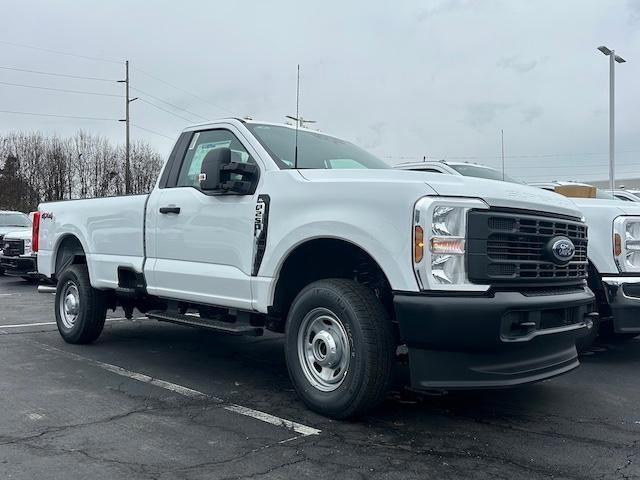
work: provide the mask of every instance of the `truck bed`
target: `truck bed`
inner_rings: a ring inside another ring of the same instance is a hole
[[[41,273],[50,277],[55,271],[55,252],[65,238],[72,235],[78,238],[86,255],[92,285],[97,288],[116,288],[118,283],[117,266],[129,266],[141,273],[144,261],[144,229],[145,207],[148,195],[135,195],[44,203],[38,207],[41,213],[40,230],[40,242],[38,256],[38,268]]]

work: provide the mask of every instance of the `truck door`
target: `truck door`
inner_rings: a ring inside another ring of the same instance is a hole
[[[241,140],[241,133],[230,127],[193,132],[181,159],[176,157],[180,172],[165,187],[154,190],[147,207],[148,244],[145,274],[149,293],[162,297],[251,310],[251,272],[253,252],[253,235],[255,208],[258,194],[246,195],[205,193],[200,190],[198,178],[202,161],[206,154],[213,149],[226,147],[231,149],[233,161],[249,162],[260,166],[255,160],[256,156]]]

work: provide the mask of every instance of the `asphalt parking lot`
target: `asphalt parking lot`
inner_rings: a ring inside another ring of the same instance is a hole
[[[561,377],[518,389],[477,392],[459,392],[441,396],[412,397],[392,393],[381,409],[360,422],[335,422],[311,413],[297,400],[286,373],[281,338],[272,335],[256,338],[234,337],[138,318],[133,321],[123,320],[120,310],[111,315],[103,334],[94,346],[65,345],[53,324],[53,295],[37,294],[34,285],[0,276],[0,479],[97,479],[374,478],[493,478],[516,479],[546,478],[589,479],[640,478],[640,341],[598,345],[586,356],[580,369]]]

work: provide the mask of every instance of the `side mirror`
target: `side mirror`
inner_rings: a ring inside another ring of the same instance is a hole
[[[199,177],[200,187],[203,191],[214,191],[235,193],[245,195],[254,193],[256,188],[259,171],[256,165],[248,163],[238,162],[231,162],[231,150],[228,148],[220,148],[209,151],[203,160]]]
[[[218,149],[213,149],[206,154],[202,162],[201,168],[201,172],[199,176],[199,180],[200,188],[204,191],[211,191],[220,190],[222,167],[230,163],[231,156],[231,152],[229,148],[220,148]]]

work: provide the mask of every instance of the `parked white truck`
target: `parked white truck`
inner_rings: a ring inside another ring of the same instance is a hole
[[[587,228],[571,200],[531,187],[473,179],[395,170],[357,146],[329,135],[283,125],[228,119],[184,129],[150,194],[41,204],[35,222],[39,272],[56,283],[55,316],[60,334],[68,343],[91,343],[101,334],[107,309],[122,305],[129,316],[134,307],[155,319],[239,334],[260,335],[264,328],[285,334],[286,363],[295,389],[310,409],[340,419],[364,413],[382,400],[391,380],[393,366],[408,360],[411,387],[420,390],[514,386],[559,375],[579,366],[574,342],[589,331],[594,296],[587,286]]]
[[[590,192],[595,198],[580,198],[582,187],[593,189],[590,185],[563,181],[531,183],[531,185],[550,191],[560,190],[570,197],[582,213],[589,228],[589,244],[588,248],[589,270],[588,284],[596,296],[598,317],[594,317],[595,327],[590,334],[581,341],[580,345],[587,347],[599,332],[604,337],[621,339],[632,338],[640,334],[640,205],[634,202],[626,202],[616,198],[607,191],[596,189]],[[520,183],[497,170],[486,166],[464,162],[427,161],[399,164],[396,168],[419,171],[484,178]]]
[[[30,219],[26,214],[16,211],[12,211],[0,210],[0,257],[2,256],[2,252],[4,248],[5,242],[3,242],[4,236],[10,233],[19,232],[30,232],[32,227]],[[4,275],[4,267],[0,264],[0,275]]]
[[[37,267],[36,254],[31,250],[32,234],[31,229],[12,232],[6,234],[0,243],[0,267],[7,276],[21,277],[30,282],[37,282],[39,278]]]
[[[590,285],[597,298],[598,310],[600,314],[596,322],[600,322],[599,331],[604,337],[632,338],[640,334],[640,205],[634,202],[624,201],[616,198],[607,191],[596,189],[594,198],[582,198],[571,193],[572,187],[563,191],[581,210],[589,227],[589,237]],[[551,191],[560,191],[561,187],[574,186],[575,182],[557,182],[537,183],[532,185]]]

